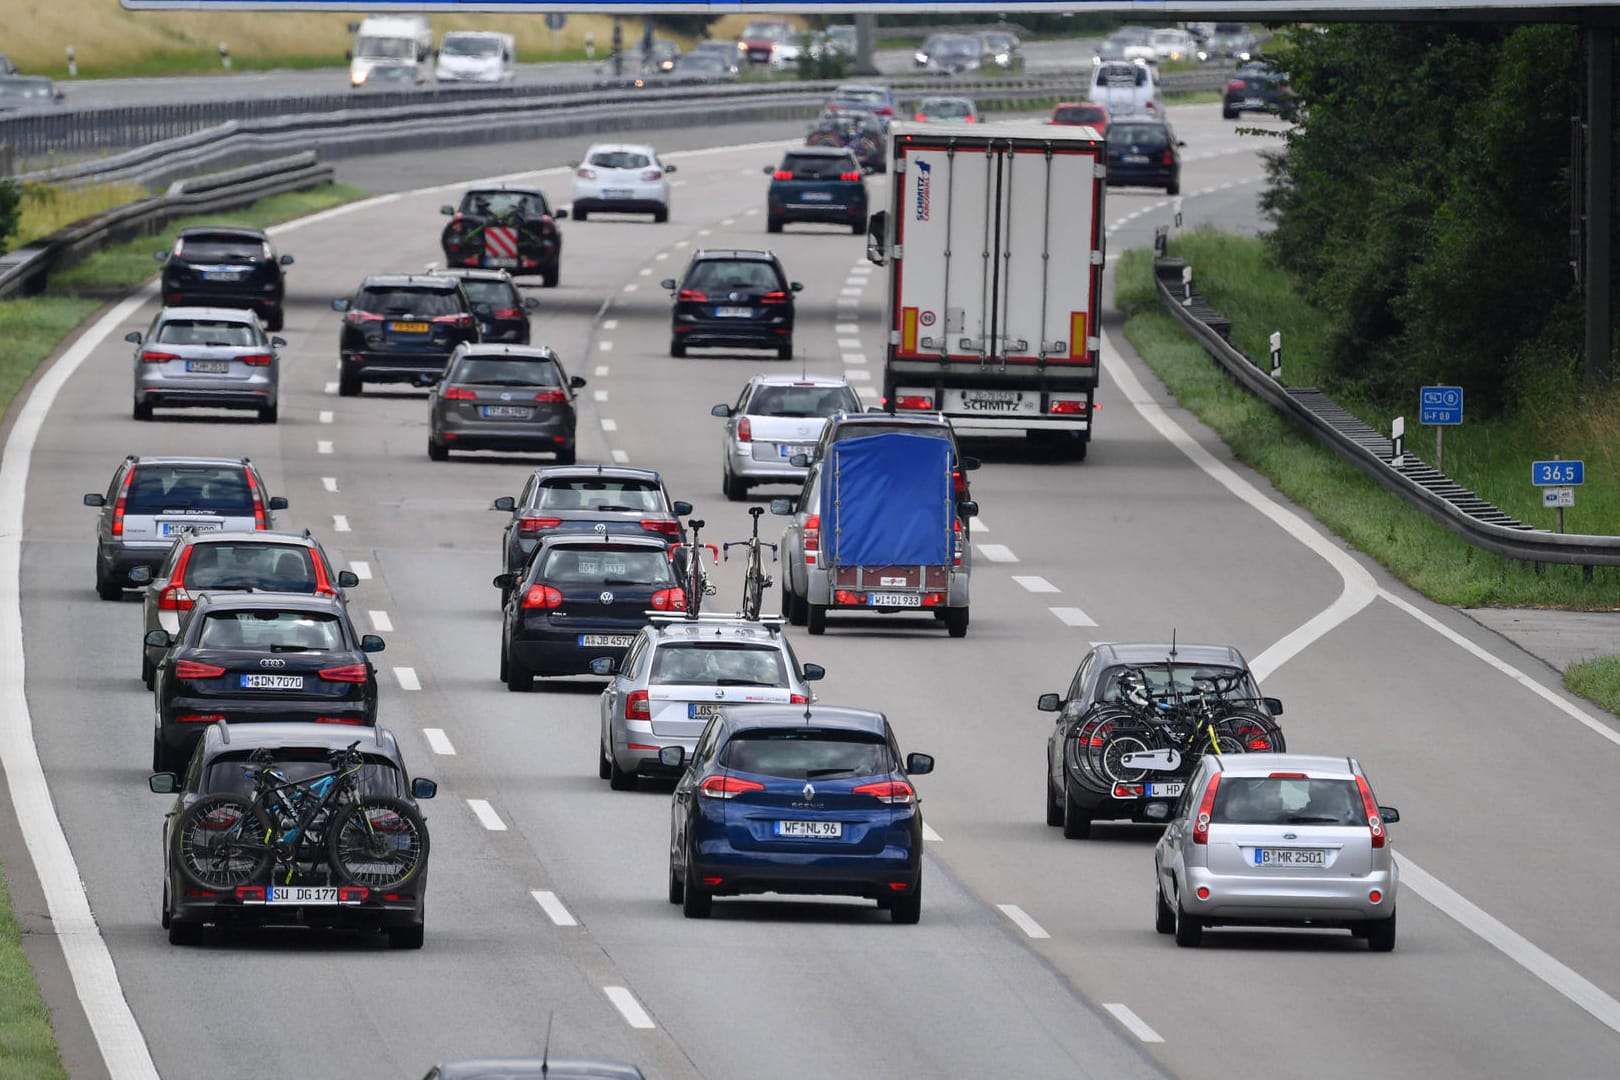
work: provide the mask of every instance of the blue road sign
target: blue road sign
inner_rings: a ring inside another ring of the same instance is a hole
[[[1577,460],[1559,460],[1555,461],[1537,461],[1532,463],[1532,484],[1536,486],[1569,486],[1582,485],[1584,481],[1584,462]]]
[[[558,31],[564,28],[566,21],[566,17],[565,13],[557,11],[548,11],[545,15],[544,19],[546,27],[550,30]]]
[[[1450,426],[1463,424],[1463,388],[1455,386],[1427,386],[1420,389],[1419,424],[1436,426],[1445,425]]]

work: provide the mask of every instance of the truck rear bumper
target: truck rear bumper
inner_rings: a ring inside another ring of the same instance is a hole
[[[1049,431],[1086,432],[1090,430],[1089,417],[1017,416],[988,417],[980,414],[965,414],[945,413],[958,434],[973,434],[978,433],[1001,434],[1025,431]]]

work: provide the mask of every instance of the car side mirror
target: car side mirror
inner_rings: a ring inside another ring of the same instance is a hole
[[[523,307],[527,310],[533,311],[539,309],[540,305],[538,298],[530,296],[524,298]]]
[[[177,775],[171,772],[163,772],[150,775],[148,780],[149,788],[153,793],[162,794],[175,794],[179,789],[179,781]]]
[[[674,164],[666,164],[662,166],[665,173],[674,173],[678,167]]]
[[[515,499],[509,495],[496,498],[491,505],[490,509],[497,511],[511,512],[515,511]]]
[[[804,287],[801,282],[794,281],[790,283],[790,287],[791,291],[796,292],[802,291]]]
[[[672,510],[675,515],[679,517],[685,517],[693,514],[693,507],[691,503],[681,500],[673,501]]]
[[[1263,701],[1268,712],[1273,716],[1281,716],[1284,712],[1283,704],[1280,699],[1272,697],[1265,697]]]
[[[906,770],[909,775],[924,775],[933,771],[935,763],[934,759],[930,754],[914,752],[907,755],[906,760]]]
[[[439,211],[441,215],[452,216],[456,213],[455,207],[448,205],[441,205]]]
[[[681,768],[685,762],[685,751],[683,746],[663,746],[659,751],[658,758],[661,766],[671,769]]]
[[[331,309],[338,312],[347,312],[350,308],[351,304],[349,299],[345,298],[331,300]]]
[[[802,667],[802,677],[805,682],[823,680],[825,676],[825,668],[820,665],[811,663],[805,663]]]
[[[616,660],[611,657],[600,657],[592,660],[589,665],[591,672],[599,676],[610,676],[614,674],[617,666]]]
[[[1379,806],[1378,809],[1379,815],[1385,825],[1397,823],[1401,820],[1399,810],[1393,807]]]
[[[518,575],[514,572],[505,572],[494,577],[492,581],[492,586],[503,589],[510,589],[515,587]]]
[[[350,570],[342,570],[337,573],[337,583],[339,588],[353,588],[358,586],[360,580],[357,574]]]
[[[765,175],[773,177],[776,170],[774,166],[767,165],[762,170]]]
[[[286,347],[288,343],[285,339],[279,336],[273,336],[270,341],[272,348],[279,348]]]
[[[970,519],[977,516],[978,512],[978,506],[976,502],[970,500],[961,502],[957,506],[958,516],[964,519]]]
[[[676,280],[672,278],[666,278],[659,283],[659,287],[672,292],[676,290],[677,286]]]
[[[715,405],[711,409],[711,415],[723,418],[728,418],[733,414],[730,406],[724,403]]]
[[[353,61],[353,54],[352,49],[346,49],[344,55],[346,61]]]
[[[886,236],[887,232],[887,211],[881,210],[869,215],[866,252],[868,261],[877,266],[885,265],[887,254]]]
[[[569,384],[570,388],[575,389],[580,389],[587,385],[587,381],[583,376],[577,375],[570,377]]]
[[[172,646],[174,640],[172,635],[161,629],[155,629],[146,633],[143,639],[145,645],[155,648],[168,648]]]
[[[1179,147],[1184,147],[1188,144],[1183,140],[1178,140],[1176,145]]]
[[[154,257],[156,261],[161,262],[165,261],[168,256],[168,252],[164,251],[159,251],[154,253]]]
[[[131,343],[139,345],[142,341],[142,334],[138,331],[131,331],[124,336],[124,340]]]
[[[770,503],[770,510],[773,515],[780,516],[792,516],[795,512],[796,499],[784,496],[773,498]]]
[[[788,463],[795,468],[807,468],[810,464],[810,459],[808,454],[798,453],[791,456]]]
[[[88,493],[83,496],[83,504],[87,506],[96,507],[101,507],[105,505],[105,496],[99,493]]]
[[[141,565],[133,568],[129,571],[128,577],[131,582],[138,585],[145,585],[151,582],[153,576],[153,572],[150,566]]]
[[[431,779],[418,777],[413,779],[411,785],[411,794],[414,799],[431,799],[435,797],[438,789],[437,783]]]
[[[361,637],[360,644],[361,651],[369,653],[385,651],[386,643],[380,636],[373,634],[366,634]]]
[[[288,508],[289,503],[286,497],[278,496],[270,498],[268,502],[268,509],[272,511],[284,510]]]
[[[295,261],[293,256],[289,254],[284,254],[279,257],[279,264],[283,266],[288,266],[293,265]]]
[[[559,208],[552,211],[551,215],[554,220],[566,220],[569,216],[569,211],[566,209]]]
[[[1061,711],[1062,705],[1061,695],[1055,693],[1042,693],[1037,700],[1037,710],[1047,712],[1056,712]]]
[[[961,468],[965,471],[974,471],[980,469],[982,462],[978,458],[966,456],[961,457]]]

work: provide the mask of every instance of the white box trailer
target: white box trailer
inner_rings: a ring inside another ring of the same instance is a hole
[[[999,124],[893,124],[889,210],[873,215],[868,238],[868,259],[889,268],[883,409],[943,412],[963,433],[1017,433],[1066,440],[1073,457],[1084,458],[1091,431],[1094,396],[1099,377],[1099,321],[1104,256],[1105,143],[1093,128],[1018,122]]]

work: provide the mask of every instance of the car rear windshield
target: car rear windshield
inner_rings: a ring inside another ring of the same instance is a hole
[[[1056,109],[1053,118],[1053,123],[1066,124],[1098,124],[1106,122],[1106,113],[1101,109],[1095,106],[1069,106]]]
[[[617,150],[615,151],[599,151],[590,155],[588,164],[601,168],[612,169],[643,169],[652,166],[648,156],[642,152]]]
[[[312,593],[317,585],[312,550],[307,547],[232,540],[194,544],[182,574],[185,587],[190,590],[213,588],[256,588],[278,591]]]
[[[394,287],[373,287],[363,289],[352,305],[355,309],[369,313],[385,315],[411,315],[434,317],[458,314],[462,309],[455,291],[441,289]]]
[[[161,326],[155,339],[157,343],[183,345],[226,346],[252,346],[260,343],[260,336],[252,324],[232,320],[175,319],[166,322]]]
[[[521,298],[513,285],[505,281],[497,280],[463,279],[463,287],[474,307],[485,306],[493,308],[521,308]]]
[[[539,508],[548,510],[645,511],[661,511],[665,509],[660,490],[654,482],[629,479],[607,479],[591,477],[553,479],[546,481],[539,490]]]
[[[968,102],[957,99],[933,99],[924,101],[920,107],[919,111],[930,117],[949,119],[965,117],[972,114],[973,110]]]
[[[527,192],[487,191],[483,192],[469,192],[464,198],[460,208],[462,212],[478,216],[504,218],[515,216],[520,217],[541,217],[550,211],[541,195]]]
[[[887,96],[884,92],[877,90],[849,90],[839,89],[834,94],[831,102],[843,107],[855,107],[878,108],[888,104]]]
[[[210,761],[202,781],[201,794],[223,793],[247,795],[254,793],[254,784],[244,774],[250,751],[223,752]],[[283,773],[288,781],[301,783],[332,771],[328,760],[329,748],[284,748],[275,748],[270,764]],[[365,795],[402,796],[404,792],[403,774],[389,760],[367,755],[355,778],[360,792]]]
[[[786,666],[781,652],[773,646],[732,643],[680,643],[662,644],[655,653],[650,679],[651,684],[695,684],[713,686],[751,686],[784,688],[788,686]]]
[[[125,497],[125,511],[130,514],[150,514],[174,511],[196,510],[238,515],[251,515],[255,509],[252,496],[242,467],[143,464],[135,466]]]
[[[498,55],[501,51],[501,43],[499,39],[477,36],[446,35],[442,42],[441,51],[443,55],[478,57],[488,57]]]
[[[796,729],[740,732],[727,743],[720,756],[720,763],[733,770],[797,780],[882,775],[893,771],[895,766],[889,745],[879,737],[867,733]]]
[[[1118,701],[1123,698],[1122,680],[1131,672],[1140,672],[1147,684],[1148,692],[1154,697],[1176,694],[1190,695],[1211,684],[1194,681],[1201,676],[1228,676],[1238,672],[1236,668],[1215,665],[1150,663],[1141,665],[1121,666],[1108,669],[1101,678],[1099,700]],[[1257,696],[1254,685],[1245,679],[1229,697],[1253,698]]]
[[[704,291],[722,291],[730,289],[782,290],[783,284],[774,266],[761,260],[703,260],[691,265],[682,288]]]
[[[838,412],[859,409],[859,404],[853,391],[845,386],[826,387],[810,386],[761,386],[749,400],[746,413],[756,416],[809,418],[830,416]]]
[[[1143,149],[1162,149],[1171,145],[1167,129],[1160,125],[1127,123],[1110,125],[1106,134],[1107,143],[1112,146],[1128,145]]]
[[[1146,86],[1148,75],[1145,66],[1136,64],[1111,63],[1099,65],[1095,82],[1100,86]]]
[[[785,155],[779,171],[789,173],[794,180],[837,180],[845,173],[860,171],[858,165],[852,157],[842,156],[790,154]],[[817,123],[818,131],[836,131],[851,126],[850,122],[836,117],[831,117]]]
[[[786,40],[793,32],[792,27],[786,24],[773,22],[750,22],[746,26],[741,36],[744,40]]]
[[[1332,778],[1223,776],[1217,790],[1211,821],[1224,824],[1277,825],[1324,825],[1367,826],[1368,822],[1358,787],[1352,779]]]
[[[561,546],[552,548],[545,553],[537,580],[559,586],[587,586],[642,585],[669,586],[675,583],[668,557],[663,550],[643,547],[625,548],[609,546],[574,547]]]
[[[262,242],[237,236],[205,234],[181,237],[179,257],[191,262],[251,263],[260,261],[264,256],[264,246]]]
[[[527,387],[559,387],[563,384],[555,363],[547,359],[469,357],[459,361],[445,382],[460,385],[516,386]]]
[[[335,615],[313,612],[264,610],[209,612],[199,635],[198,646],[205,648],[244,648],[277,652],[308,651],[334,651],[344,647],[344,637],[340,623]]]

